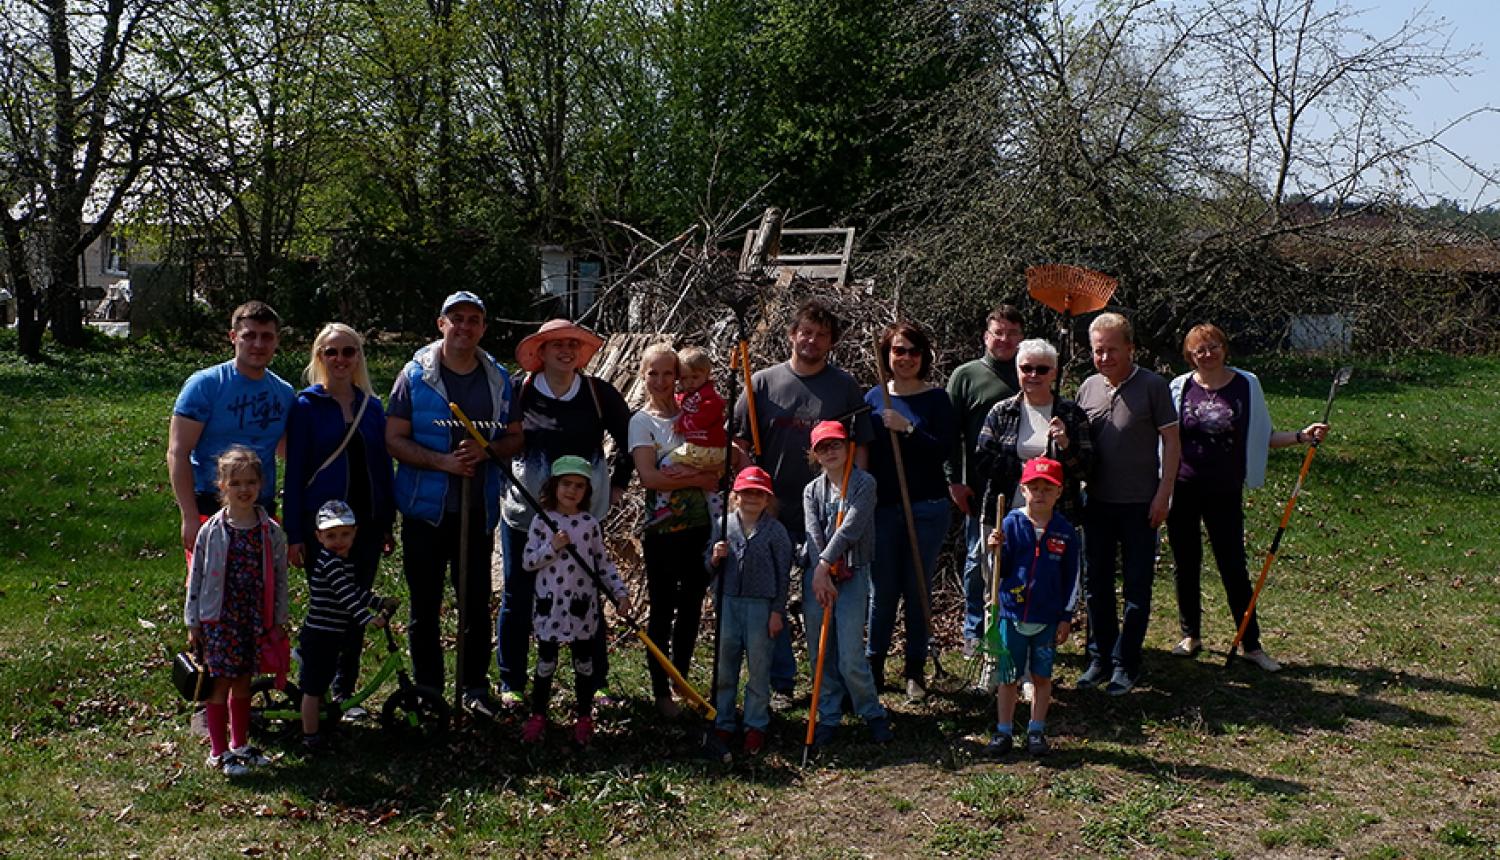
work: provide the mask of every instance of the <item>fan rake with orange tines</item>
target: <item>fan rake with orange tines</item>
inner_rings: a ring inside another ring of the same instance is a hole
[[[1118,280],[1106,274],[1082,267],[1064,264],[1044,264],[1030,267],[1025,271],[1028,291],[1032,298],[1063,315],[1062,342],[1063,356],[1056,384],[1061,388],[1068,364],[1071,360],[1071,321],[1073,316],[1102,310],[1117,290]]]

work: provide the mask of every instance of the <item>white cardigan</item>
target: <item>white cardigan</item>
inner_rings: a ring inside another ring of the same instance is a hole
[[[1263,391],[1257,377],[1248,371],[1230,367],[1232,371],[1248,380],[1250,395],[1250,412],[1246,443],[1245,484],[1250,489],[1256,489],[1264,485],[1272,427]],[[1173,379],[1170,384],[1173,404],[1180,416],[1186,380],[1192,375],[1190,371]]]

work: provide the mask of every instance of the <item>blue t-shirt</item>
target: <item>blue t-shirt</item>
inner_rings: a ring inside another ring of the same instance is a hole
[[[203,424],[203,431],[189,458],[193,468],[195,493],[216,493],[216,460],[222,452],[235,445],[250,447],[260,457],[266,477],[258,501],[267,507],[275,501],[277,483],[276,448],[285,431],[287,418],[296,393],[291,386],[268,369],[260,380],[253,380],[240,374],[232,360],[197,371],[190,376],[179,393],[173,410],[175,414]]]

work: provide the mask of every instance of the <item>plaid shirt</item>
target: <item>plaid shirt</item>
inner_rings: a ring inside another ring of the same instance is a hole
[[[1007,510],[1016,491],[1024,464],[1018,453],[1018,441],[1022,416],[1022,393],[994,404],[981,429],[975,453],[976,494],[981,498],[983,522],[994,524],[996,498],[1004,498]],[[1053,402],[1053,416],[1062,419],[1069,443],[1065,451],[1055,452],[1055,458],[1063,465],[1064,479],[1063,493],[1055,509],[1071,522],[1078,523],[1081,511],[1081,484],[1087,476],[1092,458],[1092,445],[1087,414],[1073,401],[1057,398]]]

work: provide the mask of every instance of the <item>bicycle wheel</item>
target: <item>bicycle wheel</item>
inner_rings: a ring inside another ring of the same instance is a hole
[[[255,678],[251,685],[251,731],[263,737],[285,732],[298,725],[296,715],[300,713],[302,694],[296,684],[288,681],[283,689],[277,690],[273,676]]]
[[[437,739],[445,735],[449,729],[450,707],[441,694],[425,686],[415,685],[399,689],[385,701],[382,712],[382,726],[391,733],[412,738]]]

